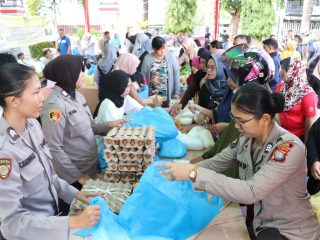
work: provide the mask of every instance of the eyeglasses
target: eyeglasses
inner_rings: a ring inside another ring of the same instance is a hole
[[[240,129],[243,129],[244,125],[250,121],[254,119],[258,119],[257,118],[256,116],[250,119],[246,120],[238,120],[237,117],[235,117],[231,112],[229,113],[231,120],[232,118],[235,122],[235,123],[239,125]]]
[[[210,65],[212,66],[207,66],[206,69],[207,72],[211,71],[215,71],[216,70],[216,66],[214,65]]]

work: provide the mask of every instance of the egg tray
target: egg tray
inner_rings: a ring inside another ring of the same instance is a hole
[[[136,148],[141,149],[145,146],[147,148],[155,143],[155,128],[152,126],[145,126],[141,127],[128,127],[112,128],[104,138],[104,141],[107,148],[112,147],[116,148],[115,149],[119,146],[123,148]]]
[[[152,162],[155,156],[155,147],[156,146],[152,145],[148,148],[141,149],[135,148],[131,149],[127,148],[123,148],[119,147],[116,150],[112,147],[106,149],[105,152],[105,156],[104,156],[107,163],[130,162],[136,162],[140,163],[144,160],[147,164],[148,163]]]

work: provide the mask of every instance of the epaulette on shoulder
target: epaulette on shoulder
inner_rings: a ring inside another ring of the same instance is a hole
[[[9,135],[3,134],[5,135],[0,135],[0,150],[2,150],[5,142],[8,136]]]

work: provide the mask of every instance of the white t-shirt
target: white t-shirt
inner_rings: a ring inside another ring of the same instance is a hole
[[[124,103],[122,107],[118,108],[111,100],[107,99],[106,99],[101,103],[97,117],[95,118],[95,122],[97,123],[101,123],[118,120],[123,118],[124,114],[131,114],[136,112],[142,109],[144,107],[143,106],[130,96],[126,96],[124,100]],[[98,147],[98,151],[99,153],[105,149],[103,137],[101,136],[96,135],[96,138]]]
[[[124,103],[122,107],[119,108],[115,106],[115,105],[111,100],[107,99],[106,99],[101,103],[98,114],[96,118],[97,122],[101,123],[109,121],[113,121],[118,120],[123,118],[124,114],[131,114],[136,112],[142,109],[144,107],[143,106],[130,96],[126,96],[124,99]]]
[[[2,117],[3,111],[3,109],[0,105],[0,119]]]

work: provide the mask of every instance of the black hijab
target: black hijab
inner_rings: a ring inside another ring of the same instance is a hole
[[[110,100],[119,108],[123,106],[124,102],[124,97],[121,96],[127,88],[129,80],[129,75],[125,72],[121,70],[116,70],[107,75],[107,76],[102,89],[102,96],[101,102],[106,98]]]
[[[58,86],[64,90],[70,95],[75,98],[75,93],[76,83],[78,79],[80,72],[84,70],[83,59],[81,56],[77,56],[68,54],[64,54],[59,56],[48,63],[45,67],[43,71],[44,76],[48,79],[55,82],[57,86]]]
[[[286,58],[280,61],[281,66],[285,69],[285,70],[287,73],[290,66],[291,61],[291,57],[287,57],[289,58]]]

